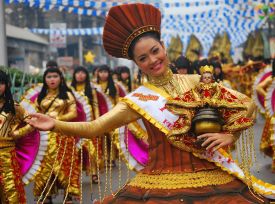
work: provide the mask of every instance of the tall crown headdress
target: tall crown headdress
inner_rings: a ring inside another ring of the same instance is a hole
[[[140,35],[147,32],[156,32],[160,34],[161,16],[160,10],[151,5],[147,4],[134,3],[136,4],[126,4],[113,7],[110,9],[105,22],[103,33],[103,45],[107,53],[115,57],[120,58],[125,58],[129,59],[128,50],[133,40]]]

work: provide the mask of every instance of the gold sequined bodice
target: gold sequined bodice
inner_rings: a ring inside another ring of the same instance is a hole
[[[77,83],[76,87],[76,91],[79,92],[84,92],[85,90],[85,83]]]
[[[45,98],[41,101],[40,105],[37,104],[39,108],[39,111],[48,115],[54,118],[65,121],[69,121],[73,119],[77,116],[76,103],[75,99],[72,94],[73,93],[67,92],[68,96],[68,99],[64,100],[57,97],[58,93],[58,90],[49,90],[49,91]]]
[[[28,125],[24,122],[25,117],[27,116],[27,113],[20,105],[16,104],[15,105],[15,110],[16,114],[14,115],[10,113],[7,113],[3,111],[0,114],[0,139],[1,143],[0,144],[0,148],[4,145],[3,141],[12,140],[23,136],[32,131],[32,127]],[[21,125],[22,125],[20,128],[18,127]]]
[[[0,137],[2,137],[6,138],[10,137],[10,132],[11,134],[13,119],[15,118],[11,113],[7,113],[3,112],[0,115]]]
[[[116,87],[117,90],[116,97],[114,98],[110,96],[109,95],[109,90],[106,91],[108,84],[108,82],[106,81],[98,81],[100,82],[95,84],[101,87],[101,92],[105,94],[106,94],[106,95],[110,100],[113,105],[117,104],[119,96],[118,94],[119,92],[118,87]]]

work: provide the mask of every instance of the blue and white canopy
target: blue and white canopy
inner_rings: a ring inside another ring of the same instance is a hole
[[[275,0],[163,0],[159,1],[155,0],[144,0],[138,2],[149,3],[161,9],[163,15],[162,24],[162,36],[167,46],[172,36],[179,35],[186,46],[192,33],[199,39],[203,46],[205,55],[208,52],[216,35],[225,32],[229,34],[232,44],[232,48],[237,47],[243,43],[246,40],[249,33],[262,27],[264,23],[259,17],[257,12],[254,10],[255,6],[261,3],[267,4],[270,3],[275,2]],[[99,1],[81,0],[5,0],[7,4],[14,3],[21,3],[33,7],[42,8],[46,11],[53,9],[63,10],[80,15],[103,16],[107,16],[106,15],[111,6],[137,2],[138,1],[128,0],[103,0]],[[60,31],[53,31],[46,29],[32,29],[34,33],[47,34],[53,32],[60,32],[67,35],[97,35],[102,33],[102,28],[91,28],[79,29],[68,29]]]

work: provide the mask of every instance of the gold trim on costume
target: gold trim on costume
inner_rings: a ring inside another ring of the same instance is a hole
[[[190,188],[194,188],[207,186],[212,185],[219,185],[226,184],[236,179],[231,175],[219,169],[217,170],[207,171],[203,171],[188,173],[180,173],[162,174],[152,175],[139,173],[130,181],[128,185],[131,186],[147,189],[171,189]]]
[[[134,102],[127,98],[122,98],[120,99],[123,103],[124,102],[130,107],[142,116],[152,124],[156,127],[162,132],[166,134],[170,133],[168,132],[170,131],[159,122],[157,120],[150,116],[150,114],[145,111],[137,105]]]
[[[152,32],[156,32],[160,33],[160,31],[158,27],[159,26],[153,25],[147,25],[142,27],[141,27],[133,31],[131,35],[128,36],[130,37],[128,37],[123,45],[122,54],[123,57],[130,59],[130,57],[128,55],[128,50],[133,40],[140,35],[144,33],[152,31]]]
[[[14,140],[3,138],[1,136],[0,143],[0,149],[9,148],[13,147],[14,148],[15,147],[15,143]]]

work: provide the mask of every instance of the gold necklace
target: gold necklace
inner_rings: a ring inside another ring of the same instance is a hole
[[[171,68],[167,68],[167,71],[163,74],[160,76],[155,77],[149,76],[148,77],[148,82],[153,85],[159,87],[157,86],[162,86],[167,84],[167,83],[173,79],[173,74],[171,70],[169,69]]]

